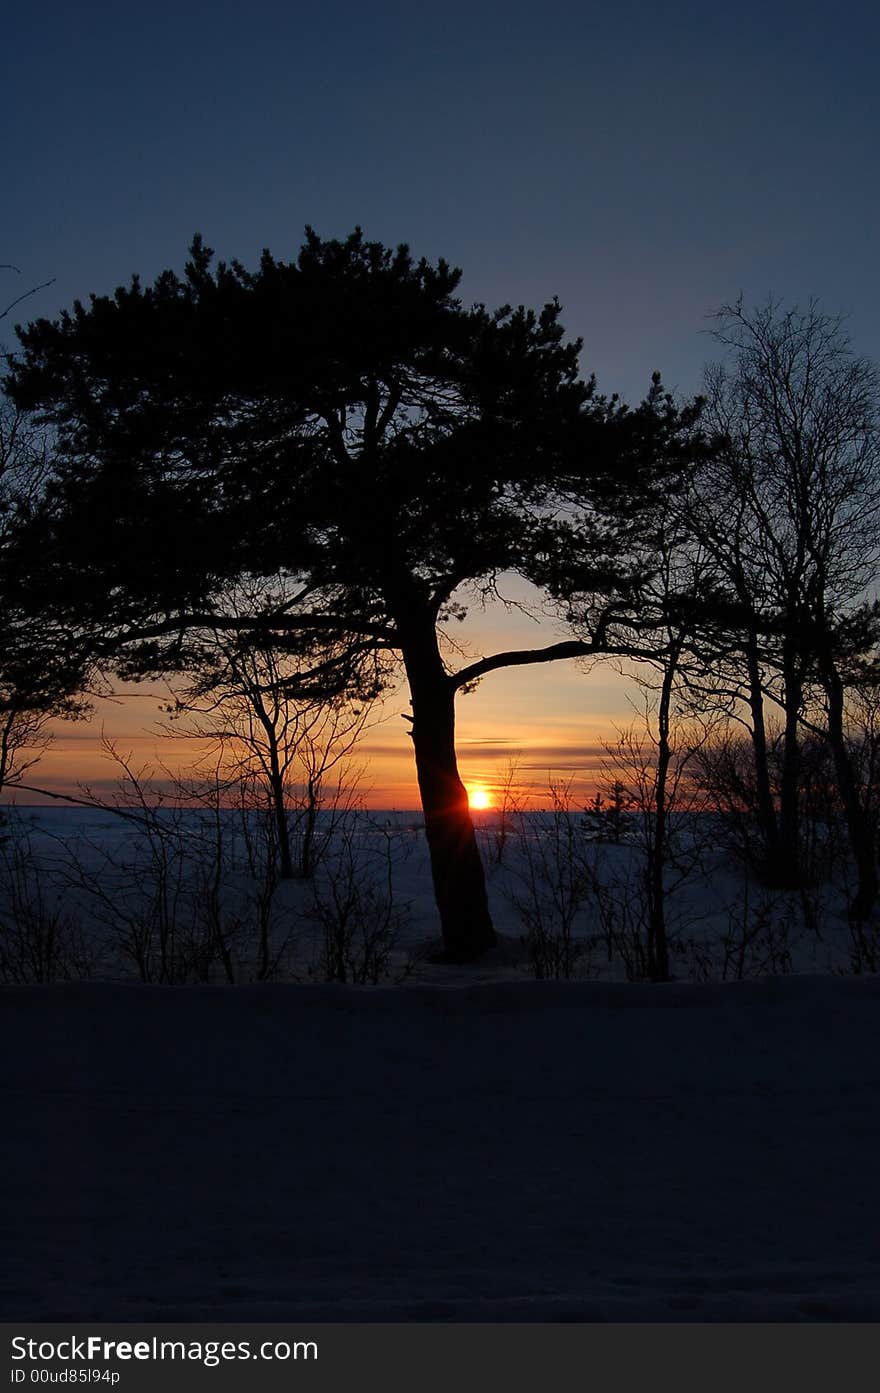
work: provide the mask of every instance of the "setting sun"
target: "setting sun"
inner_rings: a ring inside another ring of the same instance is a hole
[[[490,790],[481,785],[467,786],[468,799],[470,808],[474,810],[484,810],[492,807],[492,800]]]

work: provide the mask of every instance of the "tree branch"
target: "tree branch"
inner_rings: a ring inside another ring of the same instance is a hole
[[[605,652],[604,639],[604,625],[590,641],[574,640],[560,642],[541,649],[505,651],[483,659],[449,676],[449,682],[455,691],[490,672],[506,667],[542,663],[565,659],[590,656]]]
[[[40,285],[36,286],[21,294],[3,309],[0,313],[0,321],[14,308],[24,300],[30,296],[47,287],[54,283],[57,278],[54,277]],[[19,269],[11,267],[10,269]]]
[[[355,634],[392,643],[397,643],[396,631],[389,626],[338,615],[313,615],[291,616],[281,613],[251,617],[193,613],[158,622],[133,629],[107,641],[104,651],[109,654],[130,643],[138,643],[176,633],[182,634],[195,628],[220,631],[277,632],[337,632]]]

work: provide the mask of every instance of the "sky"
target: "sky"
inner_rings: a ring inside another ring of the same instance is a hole
[[[741,294],[752,306],[773,297],[844,314],[857,352],[880,359],[876,70],[880,9],[869,3],[664,4],[470,3],[427,8],[398,4],[166,4],[21,5],[4,23],[3,81],[5,124],[0,260],[19,269],[0,271],[0,308],[27,288],[53,280],[0,323],[0,343],[13,347],[12,322],[56,313],[72,301],[181,264],[195,230],[223,257],[254,263],[266,245],[282,259],[296,255],[306,223],[328,238],[361,225],[368,237],[462,266],[464,301],[539,305],[558,295],[567,331],[584,339],[583,371],[597,373],[600,389],[638,400],[655,370],[685,397],[699,390],[703,364],[718,354],[709,333],[711,311]],[[630,689],[604,665],[585,675],[570,663],[494,674],[459,705],[460,750],[465,781],[493,783],[517,751],[530,780],[594,777],[614,725],[631,721]],[[35,780],[54,790],[113,779],[99,752],[100,727],[144,760],[169,751],[155,740],[158,696],[100,702],[91,726],[63,724]],[[377,807],[415,805],[410,746],[398,703],[369,738],[371,799]],[[474,654],[557,638],[557,628],[498,610],[474,615],[455,636]]]

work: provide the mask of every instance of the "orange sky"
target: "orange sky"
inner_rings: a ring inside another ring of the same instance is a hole
[[[461,775],[467,785],[497,788],[513,759],[517,761],[517,785],[538,806],[545,802],[548,780],[573,778],[577,796],[592,796],[603,757],[602,741],[614,738],[614,727],[631,723],[635,714],[626,697],[637,691],[605,662],[585,672],[582,664],[568,661],[502,670],[486,676],[473,693],[458,696],[457,737]],[[185,771],[205,749],[204,743],[161,735],[161,705],[169,696],[163,685],[121,687],[117,698],[97,700],[91,721],[54,723],[54,742],[26,781],[52,792],[77,793],[84,783],[103,797],[111,792],[119,774],[100,747],[102,731],[137,768],[164,763],[169,769]],[[368,807],[405,810],[419,807],[411,742],[401,712],[408,709],[404,685],[376,712],[377,722],[362,739],[356,759],[366,766],[362,784]],[[456,642],[464,646],[468,658],[511,648],[535,648],[569,635],[551,621],[536,622],[522,613],[495,604],[485,611],[474,605],[466,622],[449,629]],[[523,599],[532,597],[524,585],[511,583],[505,592]],[[17,802],[39,802],[33,794],[13,794]]]

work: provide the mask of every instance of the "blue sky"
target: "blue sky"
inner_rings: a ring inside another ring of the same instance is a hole
[[[146,278],[182,264],[191,234],[198,229],[219,254],[253,263],[263,246],[293,257],[307,222],[323,236],[343,235],[358,223],[369,236],[462,266],[464,300],[539,304],[558,294],[569,331],[585,338],[584,372],[597,371],[601,388],[638,399],[656,368],[681,393],[698,391],[702,364],[715,351],[706,333],[709,311],[742,292],[751,304],[773,295],[791,303],[817,296],[825,310],[846,313],[856,349],[880,358],[880,284],[877,267],[880,7],[864,4],[568,4],[456,4],[427,8],[394,4],[196,4],[52,3],[8,15],[4,23],[5,148],[0,259],[22,270],[1,273],[2,304],[29,285],[57,278],[10,318],[52,314],[78,296],[111,290],[136,270]],[[556,676],[544,674],[549,715]],[[559,674],[559,701],[572,685]],[[0,339],[13,342],[9,318]]]
[[[58,4],[22,8],[5,22],[7,116],[2,260],[19,265],[23,277],[4,276],[3,286],[57,277],[55,285],[28,303],[28,313],[52,313],[78,295],[111,289],[136,269],[149,278],[167,265],[180,266],[192,232],[199,228],[220,254],[252,262],[265,244],[279,255],[295,254],[306,221],[330,237],[361,223],[369,235],[462,265],[465,299],[538,303],[558,293],[571,331],[585,337],[584,369],[597,368],[602,385],[637,397],[655,367],[683,391],[694,390],[711,344],[699,334],[710,308],[742,291],[748,299],[820,297],[828,309],[850,313],[854,339],[869,355],[880,349],[880,289],[876,267],[879,7],[866,4],[818,5],[479,4],[424,8],[396,5],[226,4]]]

